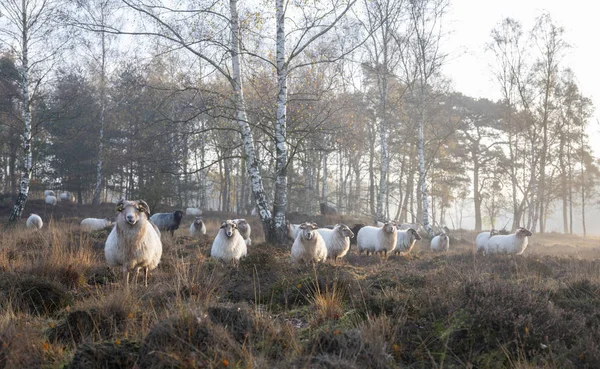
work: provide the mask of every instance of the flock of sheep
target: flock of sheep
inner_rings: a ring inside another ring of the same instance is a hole
[[[385,257],[389,254],[404,255],[409,253],[421,238],[415,224],[405,223],[398,225],[392,220],[374,226],[356,224],[351,228],[343,224],[321,228],[311,222],[296,224],[287,223],[288,238],[292,239],[291,256],[292,260],[298,263],[316,263],[329,259],[337,260],[344,257],[349,251],[351,243],[357,243],[358,254],[381,254]],[[123,199],[118,202],[115,224],[105,243],[105,255],[108,265],[112,267],[121,267],[124,287],[129,284],[129,275],[131,271],[136,270],[135,282],[142,268],[146,287],[149,272],[159,264],[162,253],[161,231],[169,231],[172,236],[179,227],[184,214],[178,210],[172,213],[157,213],[151,216],[148,204],[144,200],[130,201]],[[251,245],[251,226],[245,219],[231,219],[223,222],[211,246],[210,257],[235,264],[247,254],[247,246]],[[480,233],[476,239],[476,250],[485,254],[502,253],[522,254],[527,246],[528,238],[532,233],[524,228],[519,228],[514,234],[501,235],[493,231]],[[197,216],[188,231],[192,237],[206,234],[206,226],[201,217],[201,210],[196,208],[187,208],[185,214]],[[113,224],[110,219],[85,218],[81,223],[82,230],[96,230],[105,228]],[[447,233],[443,232],[431,239],[431,251],[444,252],[449,250],[450,240]],[[41,217],[32,213],[25,224],[29,228],[42,228],[43,224]]]

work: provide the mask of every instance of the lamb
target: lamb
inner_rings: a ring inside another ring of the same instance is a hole
[[[476,251],[485,253],[485,249],[488,241],[491,237],[498,234],[497,230],[492,230],[488,232],[482,232],[477,235],[475,243],[476,243]]]
[[[93,231],[100,230],[109,226],[112,225],[112,221],[108,218],[102,218],[104,219],[96,218],[86,218],[81,221],[80,225],[82,230],[87,231]]]
[[[418,232],[414,228],[410,228],[406,230],[397,230],[397,240],[395,249],[393,250],[396,255],[405,255],[409,253],[413,249],[415,242],[422,239]]]
[[[378,252],[376,253],[382,252],[385,256],[396,247],[397,238],[396,223],[392,221],[388,221],[381,227],[366,226],[360,229],[357,236],[357,244],[359,256],[364,250],[367,254]]]
[[[449,236],[444,233],[441,233],[441,234],[434,237],[431,241],[431,243],[430,247],[432,251],[443,252],[447,252],[449,249]]]
[[[327,249],[327,257],[336,260],[345,256],[350,248],[350,238],[354,238],[354,234],[350,228],[343,224],[337,224],[332,228],[334,229],[320,228],[316,230],[322,237],[325,242]]]
[[[232,262],[235,266],[240,258],[247,255],[247,246],[243,238],[240,234],[238,228],[237,223],[232,220],[225,220],[222,224],[218,233],[212,244],[211,251],[211,257],[227,262]]]
[[[356,224],[354,224],[351,228],[351,230],[355,236],[357,235],[361,228],[362,229],[365,225],[366,224],[358,223]],[[356,245],[357,243],[357,237],[354,237],[350,239],[350,244],[353,245],[353,244]]]
[[[69,192],[67,191],[63,192],[59,195],[61,201],[74,202],[75,202],[75,196]]]
[[[44,193],[45,198],[47,196],[56,196],[55,192],[52,190],[45,190]]]
[[[144,200],[131,201],[120,199],[116,209],[118,213],[115,224],[105,243],[105,257],[110,267],[118,266],[122,267],[123,284],[126,289],[129,283],[129,274],[132,269],[136,270],[136,283],[140,268],[144,269],[146,288],[148,284],[148,272],[158,266],[162,253],[162,244],[158,228],[147,219],[151,209]]]
[[[322,215],[332,215],[337,214],[337,211],[335,207],[330,206],[325,203],[320,203],[320,211]]]
[[[249,223],[248,223],[246,219],[233,219],[234,222],[236,222],[240,235],[242,236],[247,246],[251,246],[251,238],[250,240],[251,228]]]
[[[194,237],[200,235],[206,235],[206,226],[202,219],[202,217],[198,216],[197,216],[190,226],[189,231],[191,237]]]
[[[526,237],[532,236],[532,232],[531,232],[525,228],[521,227],[514,234],[506,235],[495,235],[489,238],[484,250],[485,253],[501,253],[521,255],[525,250],[528,244],[528,238]]]
[[[179,210],[172,213],[155,213],[150,217],[150,221],[157,226],[159,230],[164,231],[170,231],[172,238],[174,235],[174,231],[178,229],[180,225],[181,221],[183,217],[183,212]]]
[[[299,227],[300,231],[293,243],[291,253],[292,260],[298,263],[317,263],[326,259],[328,252],[327,247],[323,238],[316,230],[318,226],[314,223],[304,222]]]
[[[202,210],[198,208],[189,207],[187,208],[186,209],[186,215],[190,216],[197,216],[195,217],[202,215]]]
[[[287,237],[292,240],[295,240],[298,235],[300,232],[300,224],[293,224],[288,221],[286,221],[288,233],[287,232]]]
[[[49,195],[45,197],[45,203],[49,205],[55,206],[56,205],[58,201],[56,196]]]
[[[28,228],[32,228],[41,229],[43,226],[43,222],[40,216],[32,213],[28,218],[26,222],[26,227]]]

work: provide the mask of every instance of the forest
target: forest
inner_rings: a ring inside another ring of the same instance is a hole
[[[444,22],[450,4],[449,0],[291,1],[276,0],[275,8],[262,2],[178,1],[168,5],[158,0],[23,1],[9,0],[0,4],[0,189],[14,207],[10,220],[19,219],[28,198],[40,198],[45,188],[73,192],[78,203],[116,202],[120,197],[146,200],[152,209],[163,206],[190,207],[246,214],[256,211],[270,240],[284,238],[286,213],[318,214],[321,202],[337,208],[337,212],[378,220],[391,219],[422,224],[429,233],[444,226],[461,229],[463,216],[474,217],[475,230],[524,227],[544,234],[548,216],[556,213],[563,221],[562,232],[573,234],[574,216],[585,223],[585,206],[597,200],[598,166],[585,131],[595,110],[590,98],[582,94],[574,72],[563,61],[571,46],[565,41],[565,30],[547,13],[541,13],[530,30],[513,18],[500,19],[491,29],[486,50],[496,61],[490,66],[502,97],[499,101],[470,97],[452,89],[452,80],[442,69],[449,55],[443,46],[449,35]],[[512,220],[506,224],[497,221],[502,214]]]

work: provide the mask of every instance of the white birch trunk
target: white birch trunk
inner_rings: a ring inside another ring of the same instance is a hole
[[[248,121],[243,93],[240,60],[239,20],[237,6],[237,0],[230,0],[231,22],[232,33],[231,37],[232,73],[232,81],[236,114],[236,121],[240,127],[243,141],[248,173],[249,175],[258,213],[262,222],[266,234],[269,235],[270,225],[272,215],[268,208],[267,200],[257,162],[253,140],[253,136]]]
[[[96,205],[100,203],[102,189],[103,173],[102,175],[103,165],[103,151],[104,129],[105,120],[106,100],[106,83],[105,85],[106,77],[106,35],[101,32],[101,53],[100,90],[100,120],[99,141],[98,158],[96,178],[96,183],[94,191],[92,203]],[[102,24],[104,24],[104,10],[101,10],[101,16]]]
[[[32,174],[32,150],[31,146],[32,142],[31,113],[29,87],[29,68],[28,51],[29,21],[27,11],[27,5],[26,0],[22,0],[21,18],[22,36],[22,61],[21,76],[23,97],[22,106],[25,129],[23,135],[24,162],[18,197],[9,218],[9,222],[14,222],[21,217],[27,200],[30,182]]]
[[[427,187],[426,178],[426,174],[424,152],[424,136],[425,114],[425,90],[424,92],[425,87],[422,85],[420,89],[420,119],[418,133],[418,146],[419,164],[420,182],[423,212],[423,226],[429,235],[432,236],[432,230],[429,221],[429,208]]]
[[[281,230],[275,233],[278,241],[284,241],[286,236],[285,221],[285,213],[287,205],[287,156],[286,133],[287,84],[288,66],[285,59],[285,23],[284,0],[276,0],[276,25],[277,29],[276,36],[276,61],[278,86],[276,118],[275,129],[276,163],[275,193],[274,196],[274,213],[273,226],[275,230]]]
[[[327,183],[328,178],[327,165],[328,152],[324,150],[323,155],[323,165],[322,186],[322,202],[326,204],[327,204],[327,198],[328,194]]]

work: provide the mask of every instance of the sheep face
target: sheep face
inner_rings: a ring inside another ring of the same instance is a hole
[[[518,237],[523,237],[521,238],[532,236],[532,232],[531,232],[525,228],[521,227],[516,233]]]
[[[194,223],[197,227],[201,227],[201,226],[203,222],[202,217],[196,217]]]
[[[342,237],[346,237],[353,238],[354,236],[354,234],[351,229],[347,226],[343,224],[339,224],[335,226],[338,227],[339,231],[342,236]]]
[[[306,239],[307,240],[311,240],[316,237],[316,232],[314,230],[318,228],[317,224],[313,223],[305,222],[300,225],[301,232],[302,238]]]
[[[396,223],[392,221],[390,222],[386,222],[382,227],[384,232],[389,233],[395,233],[396,231]]]
[[[178,210],[174,212],[174,218],[176,222],[180,222],[184,215],[184,213],[182,211]]]
[[[422,238],[416,230],[412,228],[411,228],[407,230],[407,232],[413,234],[415,238],[415,240],[421,240]]]
[[[127,223],[132,226],[136,224],[144,215],[148,219],[150,211],[149,207],[146,202],[142,200],[132,201],[127,201],[123,199],[117,204],[116,209]]]
[[[235,233],[235,232],[238,228],[236,223],[230,220],[226,220],[228,221],[223,222],[220,228],[224,230],[227,237],[232,237]]]

